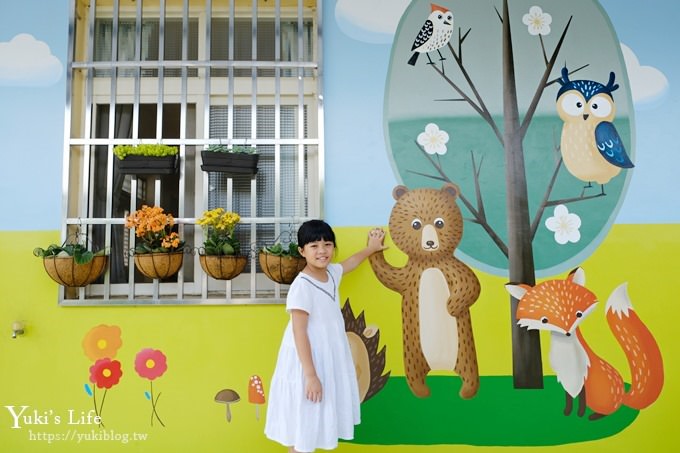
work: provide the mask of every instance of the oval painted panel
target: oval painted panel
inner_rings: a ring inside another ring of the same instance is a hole
[[[456,255],[476,268],[498,275],[508,275],[507,247],[513,236],[530,234],[537,277],[556,274],[577,266],[597,248],[613,224],[634,169],[634,124],[631,92],[618,39],[606,14],[596,1],[586,0],[578,2],[512,0],[508,10],[511,44],[503,37],[502,2],[443,1],[436,4],[422,0],[413,0],[402,17],[394,39],[386,84],[384,122],[387,146],[398,179],[409,188],[440,187],[446,180],[458,184],[462,194],[458,201],[466,219],[464,235]],[[508,211],[519,209],[523,223],[508,228]],[[512,49],[512,59],[502,57],[504,42]],[[503,74],[514,74],[515,96],[508,77]],[[506,153],[503,142],[518,143]],[[520,199],[527,199],[528,213],[522,206]],[[508,178],[523,172],[526,178]]]

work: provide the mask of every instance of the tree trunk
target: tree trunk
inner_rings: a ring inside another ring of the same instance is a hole
[[[509,276],[511,282],[535,285],[535,270],[532,245],[526,176],[515,81],[514,62],[508,6],[508,1],[504,0],[503,5],[502,41],[503,49],[503,100],[504,128],[503,143],[506,162],[506,195],[508,242]],[[515,388],[543,388],[543,383],[540,340],[538,332],[518,328],[516,319],[517,299],[511,298],[511,313],[513,376]]]

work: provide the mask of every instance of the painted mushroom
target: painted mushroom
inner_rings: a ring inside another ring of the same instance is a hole
[[[215,397],[215,402],[222,403],[226,405],[226,418],[229,423],[232,417],[231,415],[230,404],[240,401],[240,397],[238,393],[231,389],[223,389],[218,392]]]
[[[256,420],[259,420],[259,405],[265,404],[265,397],[263,385],[262,380],[259,375],[252,375],[249,379],[249,392],[248,399],[250,403],[255,404],[256,414]]]

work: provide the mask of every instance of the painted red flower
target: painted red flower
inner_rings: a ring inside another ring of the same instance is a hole
[[[109,389],[118,383],[122,375],[121,364],[118,360],[112,360],[108,358],[104,358],[96,361],[90,368],[90,382],[94,383],[99,388],[104,388]]]
[[[161,376],[162,376],[167,369],[167,365],[166,356],[159,350],[155,350],[150,348],[146,348],[138,352],[135,359],[135,371],[142,377],[152,380]]]

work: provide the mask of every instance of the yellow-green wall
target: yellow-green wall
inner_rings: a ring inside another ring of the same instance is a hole
[[[41,261],[31,255],[32,248],[58,241],[58,232],[0,232],[2,251],[0,263],[0,405],[28,406],[49,417],[50,423],[13,429],[9,410],[0,406],[0,451],[24,452],[108,452],[131,451],[273,452],[286,450],[266,440],[262,432],[264,417],[255,420],[255,407],[247,402],[247,384],[250,374],[262,375],[266,391],[287,317],[282,305],[181,307],[58,307],[57,285],[44,274]],[[590,451],[669,451],[677,437],[674,419],[679,405],[677,321],[680,317],[679,282],[677,260],[680,255],[680,225],[616,225],[595,254],[582,265],[587,273],[587,286],[604,302],[613,288],[626,280],[634,307],[655,335],[664,356],[666,384],[659,400],[637,417],[631,426],[616,436],[595,442],[578,444],[578,449]],[[108,434],[147,434],[147,440],[124,444],[119,441],[53,441],[31,440],[31,432],[67,435],[77,430],[81,435],[99,429],[94,425],[67,425],[68,411],[89,411],[93,401],[84,391],[91,363],[80,346],[86,331],[99,324],[117,325],[121,327],[123,344],[116,357],[122,364],[124,374],[119,384],[108,391],[103,413]],[[503,288],[504,279],[478,273],[484,290],[472,312],[481,375],[509,375],[511,364],[508,296]],[[381,342],[387,346],[387,369],[394,375],[403,375],[399,304],[398,296],[379,285],[366,263],[344,279],[341,290],[343,300],[349,296],[355,315],[365,309],[366,322],[380,326]],[[166,426],[150,425],[150,405],[143,395],[149,384],[134,372],[134,355],[145,346],[162,350],[168,358],[168,371],[154,382],[154,392],[162,392],[157,409]],[[605,324],[602,304],[582,327],[591,345],[628,377],[626,360]],[[357,452],[438,452],[472,450],[477,448],[457,446],[402,447],[341,444],[338,451]],[[364,243],[366,228],[337,228],[340,260]],[[239,391],[243,400],[234,406],[232,423],[225,422],[225,407],[212,402],[216,391],[228,387]],[[17,319],[26,322],[26,335],[11,339],[11,324]],[[392,263],[403,259],[393,247],[387,253]],[[576,448],[574,444],[552,449],[566,451]],[[54,423],[54,415],[61,415],[61,424]],[[544,365],[550,374],[546,355]]]

